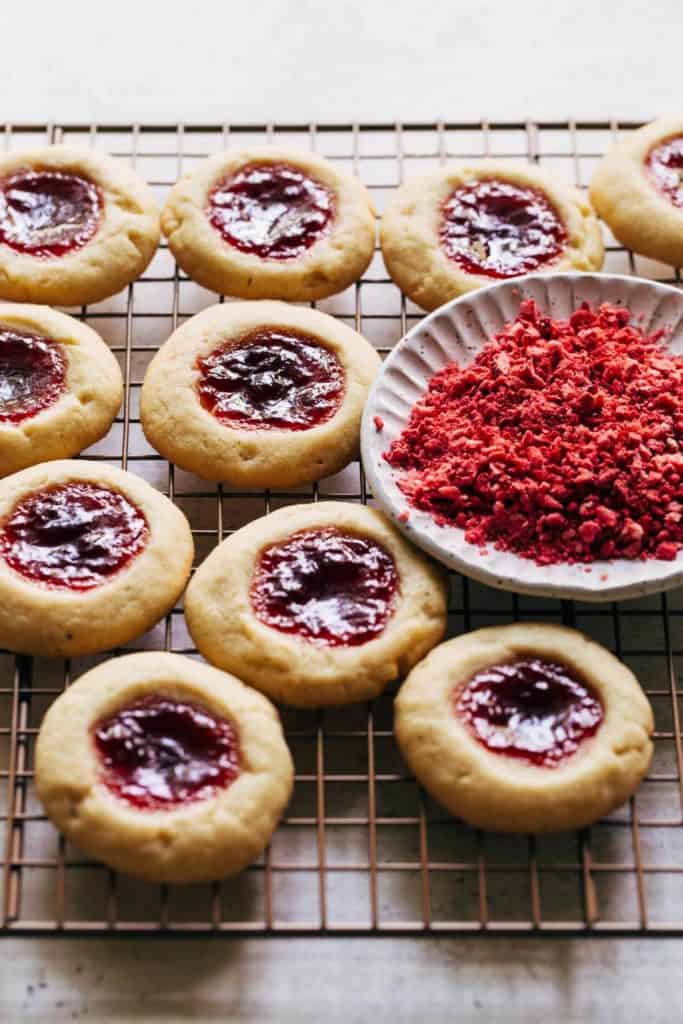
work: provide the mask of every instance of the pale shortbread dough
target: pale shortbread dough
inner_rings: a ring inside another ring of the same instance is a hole
[[[65,314],[44,306],[0,303],[0,330],[6,327],[43,336],[58,344],[66,361],[66,385],[63,393],[54,404],[19,422],[0,421],[0,478],[37,463],[74,456],[106,435],[120,407],[123,394],[123,379],[117,360],[100,336],[85,324]]]
[[[181,178],[172,189],[161,216],[161,224],[171,250],[181,268],[194,280],[214,292],[250,299],[266,298],[299,301],[320,299],[342,291],[361,277],[371,260],[375,243],[375,216],[368,193],[357,177],[338,169],[325,158],[309,152],[262,146],[229,151],[215,155]],[[284,163],[300,169],[330,189],[335,198],[335,210],[331,226],[313,245],[299,256],[289,259],[262,258],[256,254],[243,252],[226,241],[210,222],[206,214],[209,193],[216,183],[252,163]]]
[[[654,749],[650,738],[654,726],[651,708],[633,673],[611,653],[576,630],[536,622],[481,629],[441,644],[416,666],[401,687],[395,703],[395,734],[407,763],[425,789],[451,813],[480,828],[504,832],[550,832],[583,827],[599,819],[626,801],[646,774]],[[596,733],[585,740],[574,754],[552,769],[493,752],[473,737],[453,709],[458,692],[476,674],[487,667],[511,662],[528,655],[565,665],[572,673],[588,682],[602,702],[604,718]]]
[[[186,621],[200,653],[217,666],[233,672],[274,699],[299,707],[316,707],[362,701],[376,697],[388,683],[405,673],[444,635],[447,608],[445,579],[438,569],[405,541],[383,514],[361,505],[331,501],[283,508],[240,529],[216,548],[198,569],[188,588],[185,603]],[[393,557],[399,577],[399,588],[393,612],[380,635],[359,646],[320,646],[262,623],[251,608],[250,589],[255,565],[263,549],[302,530],[328,527],[377,541]]]
[[[122,872],[152,882],[206,882],[238,872],[256,859],[267,844],[290,797],[293,783],[293,766],[277,713],[268,700],[232,676],[182,656],[157,651],[127,655],[101,664],[73,683],[51,706],[42,723],[35,750],[35,778],[37,791],[49,818],[73,842],[87,854]],[[92,728],[103,718],[149,694],[190,701],[231,722],[237,731],[241,764],[239,777],[216,795],[169,810],[137,809],[111,792],[100,779],[100,763],[92,738]]]
[[[104,202],[101,222],[92,238],[81,248],[63,255],[46,258],[20,252],[0,243],[0,297],[14,301],[66,306],[78,306],[98,302],[116,293],[140,276],[156,252],[160,236],[159,215],[151,190],[126,162],[92,150],[55,145],[8,154],[0,158],[0,180],[24,170],[48,170],[76,174],[99,186]]]
[[[0,555],[0,647],[23,653],[49,657],[70,657],[98,652],[119,646],[144,633],[171,610],[182,593],[191,569],[194,549],[190,526],[182,512],[164,495],[136,475],[104,464],[80,460],[63,460],[31,467],[0,481],[0,528],[19,502],[35,491],[72,481],[89,482],[119,491],[141,510],[147,521],[149,536],[144,549],[106,582],[87,590],[76,591],[35,582],[16,573]]]
[[[316,480],[337,472],[358,455],[360,422],[368,390],[382,363],[375,351],[359,334],[335,318],[317,311],[276,302],[261,301],[217,305],[205,310],[183,324],[160,349],[147,370],[141,396],[141,421],[148,442],[168,460],[204,478],[250,488],[285,488]],[[342,403],[331,419],[305,430],[262,429],[244,428],[220,420],[201,405],[197,391],[197,359],[206,357],[218,346],[260,328],[290,329],[304,333],[336,354],[345,374],[345,388]]]
[[[454,163],[424,176],[408,181],[397,190],[384,213],[381,224],[381,242],[384,259],[391,277],[407,296],[424,309],[431,310],[462,294],[495,282],[498,277],[472,274],[446,255],[439,238],[443,204],[458,186],[477,180],[496,179],[541,191],[553,205],[565,227],[567,242],[557,258],[539,267],[539,272],[600,270],[605,256],[599,223],[587,199],[559,176],[537,166],[497,160],[483,160],[471,163]]]
[[[683,209],[674,205],[658,189],[647,173],[645,162],[651,150],[671,138],[683,135],[683,118],[664,118],[651,123],[629,134],[609,151],[598,166],[591,181],[590,195],[597,212],[608,225],[617,240],[633,251],[674,266],[683,266]]]

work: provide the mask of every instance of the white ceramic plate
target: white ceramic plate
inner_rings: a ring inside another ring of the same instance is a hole
[[[600,274],[567,273],[531,275],[497,283],[454,300],[428,315],[400,341],[385,362],[369,396],[362,423],[362,453],[365,470],[376,501],[408,538],[446,565],[491,586],[523,593],[596,601],[631,598],[671,588],[683,583],[683,553],[672,562],[659,560],[636,561],[618,560],[592,563],[590,574],[580,565],[539,566],[532,561],[489,545],[486,556],[465,540],[463,531],[454,526],[438,526],[429,514],[409,507],[396,482],[400,474],[381,457],[406,424],[413,405],[423,394],[431,377],[449,363],[469,364],[487,341],[517,314],[521,300],[533,297],[543,312],[565,319],[584,301],[594,306],[604,302],[629,306],[645,333],[664,328],[668,331],[664,343],[669,350],[683,355],[683,292],[671,287],[634,277]],[[378,433],[373,421],[378,415],[385,425]],[[407,511],[410,517],[406,524],[397,517]]]

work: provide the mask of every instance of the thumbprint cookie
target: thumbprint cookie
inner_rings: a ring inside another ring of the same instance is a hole
[[[265,146],[229,151],[213,156],[176,182],[162,211],[161,226],[178,264],[191,278],[212,291],[244,298],[267,298],[299,301],[320,299],[342,291],[360,277],[372,259],[375,241],[375,217],[368,193],[360,181],[314,153]]]
[[[213,664],[236,673],[272,698],[298,707],[316,707],[368,700],[378,695],[386,684],[412,667],[443,635],[446,622],[446,592],[444,579],[434,566],[408,544],[382,514],[366,507],[333,501],[283,508],[240,529],[215,549],[196,572],[186,594],[185,613],[190,632],[200,652]]]
[[[616,239],[627,248],[651,258],[676,266],[683,266],[683,119],[669,118],[658,120],[632,132],[610,150],[597,167],[590,186],[591,199],[599,215],[608,225]]]
[[[521,623],[478,630],[441,644],[413,669],[399,691],[395,704],[395,730],[400,749],[420,784],[453,814],[478,827],[503,832],[549,832],[585,827],[615,809],[631,796],[647,772],[652,756],[653,711],[632,672],[607,650],[575,630],[553,625]]]
[[[115,357],[101,338],[89,327],[69,316],[46,307],[0,303],[0,477],[40,462],[71,457],[101,439],[108,431],[121,404],[123,389],[122,375]]]
[[[141,419],[146,438],[165,458],[202,477],[239,486],[283,488],[313,481],[337,472],[358,454],[361,413],[371,384],[381,365],[373,347],[354,330],[326,314],[277,302],[224,303],[205,310],[182,325],[162,347],[149,366],[141,394]]]
[[[416,303],[429,311],[464,293],[499,280],[535,272],[575,270],[592,271],[602,267],[604,251],[599,223],[587,199],[561,178],[537,166],[494,160],[483,160],[476,163],[457,163],[405,183],[396,191],[381,221],[381,245],[386,266],[395,283]]]
[[[66,657],[94,653],[123,644],[144,633],[174,606],[187,581],[193,559],[193,541],[188,521],[170,500],[134,474],[96,462],[63,460],[42,464],[9,476],[0,482],[0,646],[17,652],[52,657]]]
[[[37,791],[49,818],[66,837],[89,855],[124,873],[153,882],[197,882],[218,879],[237,872],[256,859],[267,844],[291,795],[294,769],[277,713],[269,701],[230,675],[178,655],[150,651],[109,660],[86,673],[55,700],[44,718],[36,744],[35,773]]]
[[[157,249],[159,238],[159,214],[148,186],[125,162],[91,150],[58,145],[14,153],[0,157],[0,297],[14,301],[71,306],[94,303],[113,295],[143,272]]]

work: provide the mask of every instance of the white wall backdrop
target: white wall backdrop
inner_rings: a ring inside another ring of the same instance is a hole
[[[5,4],[0,11],[2,119],[28,119],[305,120],[476,118],[596,116],[639,117],[683,108],[681,76],[683,5],[679,0],[456,0],[220,0],[112,0],[111,4],[84,0],[39,3]]]

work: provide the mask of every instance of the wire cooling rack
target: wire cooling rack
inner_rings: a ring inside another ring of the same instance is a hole
[[[683,591],[602,607],[504,594],[452,575],[449,635],[491,624],[528,619],[572,623],[614,651],[637,673],[656,711],[655,756],[649,776],[631,802],[588,830],[554,837],[506,837],[473,830],[443,814],[409,776],[391,735],[393,688],[371,704],[319,712],[282,712],[296,767],[296,788],[285,818],[261,860],[237,878],[220,883],[182,887],[146,885],[115,874],[65,843],[45,818],[33,788],[33,747],[44,711],[66,685],[108,655],[59,663],[0,653],[0,811],[6,839],[1,883],[0,930],[6,934],[131,932],[273,934],[526,932],[683,934],[683,758],[678,681],[683,663]],[[449,158],[495,156],[540,162],[585,187],[604,149],[630,122],[446,123],[399,125],[112,125],[6,125],[3,140],[9,150],[56,142],[92,146],[130,159],[162,200],[179,173],[226,146],[273,141],[319,152],[360,176],[370,190],[379,213],[402,178],[435,167]],[[278,506],[333,498],[365,503],[370,498],[359,463],[318,485],[291,492],[242,492],[211,486],[163,461],[146,443],[139,424],[139,393],[148,361],[177,324],[218,299],[179,273],[164,245],[142,278],[110,301],[73,311],[103,335],[120,361],[127,385],[122,410],[106,439],[87,452],[87,457],[125,467],[169,494],[191,521],[199,561],[231,531]],[[364,278],[348,291],[317,305],[360,330],[384,355],[421,315],[390,281],[378,250]],[[607,234],[606,270],[680,284],[680,272],[626,252]],[[195,655],[180,607],[128,650],[163,649]]]

